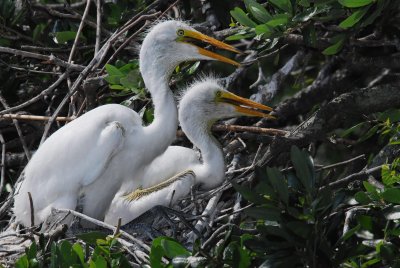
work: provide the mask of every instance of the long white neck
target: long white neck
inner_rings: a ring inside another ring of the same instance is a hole
[[[173,95],[168,85],[169,79],[174,67],[168,63],[162,62],[155,52],[151,48],[140,53],[140,68],[145,84],[151,95],[154,106],[154,119],[151,124],[144,128],[144,133],[147,141],[154,146],[150,146],[142,157],[149,160],[153,159],[160,154],[165,151],[175,138],[178,125],[177,110]]]
[[[202,156],[203,164],[195,168],[194,172],[196,173],[196,183],[201,185],[201,188],[205,189],[205,190],[214,188],[220,185],[223,181],[225,177],[225,166],[223,153],[220,145],[216,139],[211,135],[211,124],[207,125],[207,122],[196,122],[196,118],[192,118],[186,117],[190,120],[185,120],[181,121],[182,129],[195,146],[200,149]]]

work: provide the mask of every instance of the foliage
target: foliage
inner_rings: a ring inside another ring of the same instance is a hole
[[[398,220],[400,219],[400,190],[397,186],[399,181],[386,183],[385,189],[379,189],[364,181],[365,190],[354,193],[342,191],[335,193],[328,189],[320,189],[323,179],[322,173],[314,168],[313,161],[305,151],[292,146],[291,159],[294,169],[280,170],[276,168],[258,168],[256,176],[259,182],[253,189],[234,183],[235,188],[246,199],[255,205],[245,210],[246,219],[241,224],[242,231],[239,236],[232,227],[215,247],[206,252],[197,244],[191,253],[176,241],[165,237],[159,237],[153,241],[150,257],[152,267],[179,267],[190,264],[199,267],[354,267],[400,267],[399,250],[400,241],[398,237],[400,233]],[[256,227],[257,233],[245,233],[251,227]],[[348,220],[343,224],[343,214],[349,215]],[[167,264],[160,262],[163,257],[169,260]]]
[[[306,45],[312,47],[317,47],[318,30],[316,25],[323,22],[331,22],[346,31],[340,33],[332,34],[328,40],[331,45],[325,48],[322,53],[326,55],[333,55],[341,51],[348,39],[350,31],[359,31],[371,24],[379,17],[384,9],[389,5],[390,1],[386,0],[379,0],[375,1],[371,0],[360,1],[356,0],[341,0],[337,1],[321,0],[317,1],[301,0],[296,1],[286,0],[272,0],[268,1],[264,4],[260,4],[255,0],[244,0],[247,12],[238,7],[231,11],[232,17],[242,26],[238,33],[227,38],[229,40],[236,40],[244,38],[254,38],[264,41],[261,47],[266,50],[271,49],[277,45],[279,38],[294,32],[300,30]]]
[[[30,247],[25,250],[25,254],[19,258],[15,265],[19,268],[52,267],[70,267],[95,268],[118,267],[131,267],[128,261],[124,255],[124,252],[116,237],[108,236],[102,233],[97,232],[93,232],[80,235],[81,242],[72,244],[67,240],[63,240],[56,242],[52,242],[48,247],[48,241],[45,240],[42,234],[37,245],[34,241]]]
[[[361,122],[347,129],[340,134],[342,138],[352,135],[359,136],[356,143],[361,143],[373,137],[374,135],[379,134],[379,143],[382,144],[386,143],[389,139],[389,143],[392,145],[400,144],[398,133],[400,133],[400,109],[392,109],[384,112],[375,114],[374,119]]]

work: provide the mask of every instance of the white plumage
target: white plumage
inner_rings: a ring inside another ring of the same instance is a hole
[[[200,149],[203,161],[199,160],[196,152],[188,148],[177,146],[171,146],[145,168],[143,181],[151,181],[157,185],[155,189],[144,187],[149,189],[139,189],[131,193],[127,190],[133,189],[131,185],[121,189],[113,200],[104,221],[115,225],[117,218],[122,218],[122,224],[126,224],[148,210],[157,205],[167,206],[190,193],[191,186],[197,184],[204,189],[211,189],[223,183],[225,170],[224,157],[219,143],[211,134],[211,126],[216,120],[239,116],[250,116],[273,117],[255,109],[271,111],[271,108],[237,96],[225,90],[213,78],[207,78],[193,84],[186,92],[181,100],[179,108],[179,119],[182,129],[195,146]],[[166,187],[161,186],[166,183]]]
[[[174,69],[179,63],[189,60],[218,60],[238,65],[236,62],[196,46],[190,43],[194,39],[210,43],[220,48],[236,51],[233,47],[201,34],[182,22],[174,21],[165,21],[155,26],[144,39],[140,53],[140,69],[146,85],[152,96],[155,109],[155,119],[149,126],[143,127],[141,119],[136,112],[124,106],[115,104],[105,105],[92,110],[58,130],[46,140],[33,156],[25,170],[25,177],[15,197],[14,211],[17,222],[29,227],[31,210],[27,192],[31,192],[33,203],[35,224],[42,222],[48,217],[52,207],[71,209],[75,209],[78,199],[83,196],[83,213],[98,219],[103,219],[106,211],[115,194],[125,181],[129,181],[134,189],[140,186],[153,185],[152,178],[143,178],[144,167],[158,155],[162,153],[174,139],[177,127],[177,111],[172,93],[167,84]]]

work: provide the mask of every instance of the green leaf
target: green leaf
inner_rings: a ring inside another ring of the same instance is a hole
[[[288,23],[289,19],[289,15],[285,14],[278,14],[276,15],[275,15],[265,24],[272,27],[280,26],[278,25],[284,25]]]
[[[267,38],[271,36],[274,32],[274,28],[266,24],[262,24],[255,27],[255,33],[258,35],[264,34],[264,38]]]
[[[264,205],[266,206],[252,207],[248,208],[244,210],[244,213],[249,216],[255,219],[272,221],[276,221],[277,222],[281,220],[280,213],[281,215],[281,210],[275,207]]]
[[[163,267],[162,264],[161,260],[163,256],[164,252],[162,247],[160,246],[162,245],[156,245],[161,239],[161,237],[159,237],[154,240],[152,245],[149,257],[150,259],[150,264],[152,268],[159,268]]]
[[[231,182],[232,185],[235,189],[238,192],[247,200],[253,203],[258,204],[262,204],[266,203],[266,199],[265,199],[255,192],[248,188],[240,185],[233,182]]]
[[[84,264],[85,263],[84,258],[84,254],[82,246],[78,243],[74,243],[72,247],[72,249],[76,254],[78,256],[81,263],[82,264]]]
[[[346,7],[353,8],[365,6],[370,4],[375,0],[338,0],[338,2],[342,5]]]
[[[366,189],[369,194],[369,197],[375,201],[378,201],[380,198],[376,188],[373,185],[366,181],[363,181],[363,185],[365,189]]]
[[[107,268],[107,262],[105,258],[103,256],[99,255],[96,258],[95,262],[94,260],[95,266],[97,268]]]
[[[334,37],[333,40],[335,43],[324,50],[321,52],[325,55],[334,55],[338,53],[343,47],[344,43],[346,39],[346,36],[344,35],[338,35]]]
[[[231,16],[237,21],[241,24],[245,26],[253,28],[257,26],[257,24],[247,16],[247,15],[241,8],[237,7],[234,10],[230,11]]]
[[[291,150],[291,161],[296,170],[296,174],[308,193],[311,193],[313,187],[315,182],[315,177],[312,160],[309,155],[305,152],[300,150],[298,147],[292,145]]]
[[[340,136],[343,138],[354,132],[359,130],[360,128],[366,124],[369,124],[366,122],[362,122],[358,124],[357,124],[346,130],[343,133],[342,132]]]
[[[248,38],[252,38],[256,35],[253,33],[249,33],[247,34],[238,34],[232,35],[224,39],[228,41],[232,41],[239,40]]]
[[[351,237],[357,232],[361,229],[361,225],[359,224],[353,228],[349,230],[344,234],[343,235],[337,242],[336,245],[338,245],[342,242],[345,241]]]
[[[176,241],[170,238],[164,237],[161,241],[160,243],[162,247],[164,250],[166,256],[171,259],[178,256],[184,256],[186,257],[191,255],[189,251]]]
[[[97,231],[92,232],[79,234],[78,233],[77,238],[78,238],[89,244],[94,245],[96,245],[97,240],[100,239],[106,239],[107,235],[104,233]]]
[[[290,0],[269,0],[269,2],[270,2],[274,5],[280,9],[289,13],[293,12],[292,11],[292,5]]]
[[[370,197],[364,192],[362,191],[357,192],[354,196],[355,200],[362,205],[366,205],[370,203],[371,201]]]
[[[371,216],[363,215],[359,215],[358,214],[357,219],[363,229],[366,230],[372,231],[373,227],[373,221]]]
[[[368,130],[366,134],[365,134],[356,141],[359,143],[360,143],[368,139],[377,133],[378,129],[379,129],[380,125],[379,126],[378,124],[374,126]]]
[[[46,24],[41,23],[41,24],[36,25],[36,26],[33,31],[32,36],[32,38],[34,42],[38,41],[38,40],[43,33],[44,29],[46,28]]]
[[[262,23],[265,23],[271,19],[271,14],[260,4],[253,0],[244,0],[244,2],[248,11],[250,12],[255,19]]]
[[[280,198],[281,201],[286,205],[288,204],[289,198],[288,187],[287,183],[285,179],[277,168],[267,168],[268,179]]]
[[[368,6],[357,10],[350,16],[340,23],[339,26],[340,27],[344,29],[347,29],[354,26],[354,25],[362,19],[369,9],[370,6]]]
[[[58,43],[60,44],[64,44],[75,39],[77,33],[73,31],[63,31],[61,32],[56,32],[55,37]],[[86,38],[81,34],[80,38],[86,40]]]
[[[36,258],[37,254],[37,246],[35,242],[33,242],[29,248],[29,250],[27,250],[26,254],[29,260],[30,259]]]
[[[400,174],[395,171],[397,170],[392,170],[389,165],[383,165],[381,171],[382,181],[386,186],[390,186],[396,183],[399,183],[400,181]]]
[[[378,0],[377,3],[377,7],[371,15],[369,16],[362,22],[361,27],[365,27],[373,23],[381,14],[383,10],[387,5],[391,1],[382,0]]]
[[[106,64],[105,67],[105,68],[107,72],[110,76],[122,76],[122,77],[126,75],[116,67],[110,64]]]
[[[400,189],[398,188],[388,188],[384,190],[380,195],[384,200],[391,203],[400,204]]]
[[[29,268],[29,261],[27,256],[25,255],[24,255],[18,259],[15,264],[15,267],[18,268]]]

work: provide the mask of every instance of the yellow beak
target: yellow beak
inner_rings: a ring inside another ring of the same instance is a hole
[[[275,117],[262,111],[254,110],[257,109],[265,111],[273,111],[273,108],[250,100],[236,95],[232,93],[225,91],[224,91],[219,98],[219,101],[227,103],[233,105],[238,113],[248,116],[252,116],[276,119]]]
[[[184,37],[192,38],[193,39],[208,43],[214,46],[219,48],[237,53],[241,53],[241,52],[232,46],[213,38],[198,32],[189,30],[185,30],[184,35]],[[215,59],[219,61],[225,62],[236,66],[240,66],[240,64],[239,63],[235,61],[215,53],[202,48],[195,45],[198,49],[198,52],[202,55]],[[184,40],[183,38],[183,42],[187,42]],[[190,44],[192,44],[188,42],[186,43]]]

